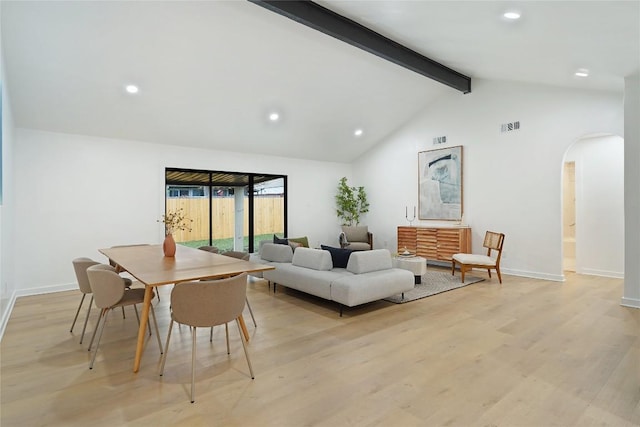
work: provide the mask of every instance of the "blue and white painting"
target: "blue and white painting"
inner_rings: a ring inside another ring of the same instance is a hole
[[[419,173],[419,220],[453,220],[460,221],[462,217],[462,146],[426,151],[418,153]]]

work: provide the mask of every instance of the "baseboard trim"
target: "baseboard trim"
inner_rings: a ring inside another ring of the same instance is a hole
[[[75,283],[71,284],[65,284],[49,286],[46,286],[35,288],[24,289],[17,291],[16,295],[17,297],[30,296],[44,294],[66,291],[78,289],[78,285]]]
[[[520,270],[509,269],[501,268],[501,273],[515,276],[552,281],[563,282],[565,281],[565,275],[558,275]],[[427,265],[434,265],[444,267],[451,268],[451,263],[444,262],[438,261],[434,261],[428,260]],[[486,269],[479,269],[471,269],[473,270],[482,271],[486,271]],[[492,275],[495,275],[495,270],[492,270]]]
[[[3,336],[9,319],[16,301],[17,296],[15,290],[11,295],[9,299],[8,306],[7,304],[6,310],[3,311],[2,316],[0,320],[0,343]]]
[[[615,278],[624,279],[624,272],[617,272],[604,270],[590,269],[581,269],[581,271],[575,271],[579,274],[592,275],[598,276]]]
[[[501,268],[501,273],[515,276],[552,281],[563,282],[565,281],[565,277],[562,273],[561,275],[535,272],[519,270],[507,269]]]
[[[623,297],[621,300],[621,305],[627,307],[633,308],[640,309],[640,299]]]

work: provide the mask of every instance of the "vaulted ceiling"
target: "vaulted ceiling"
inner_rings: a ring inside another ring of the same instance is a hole
[[[4,0],[0,3],[2,44],[5,66],[4,88],[9,93],[15,125],[19,127],[130,140],[331,161],[349,162],[361,155],[440,96],[466,96],[453,89],[247,1],[103,2],[18,2]],[[475,78],[530,82],[569,87],[622,92],[624,77],[640,69],[640,1],[467,2],[461,1],[381,1],[320,1],[316,2],[463,74]],[[509,8],[518,9],[522,18],[510,23],[501,16]],[[140,92],[132,96],[123,90],[128,83],[137,85]],[[580,68],[589,69],[589,77],[579,78],[573,73]],[[267,116],[276,111],[281,118],[273,123]],[[360,137],[353,136],[357,128],[364,130]]]

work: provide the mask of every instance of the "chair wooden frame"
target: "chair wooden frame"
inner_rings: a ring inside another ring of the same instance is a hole
[[[454,276],[456,264],[460,265],[461,277],[462,282],[464,282],[466,271],[476,268],[481,269],[486,269],[490,278],[492,269],[496,270],[500,285],[502,282],[500,268],[500,263],[505,234],[501,233],[487,231],[484,238],[483,247],[487,248],[487,255],[465,254],[457,254],[453,255],[451,269]],[[491,258],[492,250],[498,253],[495,258]]]
[[[350,243],[366,243],[369,245],[369,249],[372,250],[373,248],[373,233],[369,231],[367,231],[367,240],[366,242],[362,241],[353,241],[348,240],[344,231],[342,231],[339,235],[338,239],[340,248],[349,248]]]

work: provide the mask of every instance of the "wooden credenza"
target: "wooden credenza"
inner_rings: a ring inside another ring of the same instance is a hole
[[[408,251],[432,261],[450,261],[454,253],[471,253],[471,228],[463,226],[457,227],[419,227],[399,226],[397,231],[398,253],[401,253],[406,246]]]

